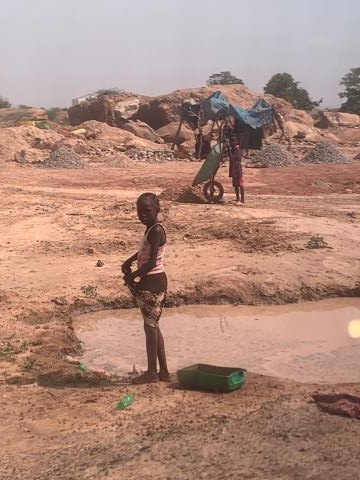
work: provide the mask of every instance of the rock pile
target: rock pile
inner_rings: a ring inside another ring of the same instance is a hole
[[[262,150],[258,152],[255,156],[248,161],[248,166],[257,168],[280,167],[294,165],[298,163],[295,157],[284,147],[278,144],[272,144],[267,146]]]
[[[140,161],[148,163],[159,163],[178,160],[177,159],[174,151],[165,149],[157,150],[143,150],[129,149],[126,153],[127,156],[133,160]]]
[[[48,159],[38,165],[40,169],[41,168],[58,168],[77,169],[81,169],[86,167],[86,163],[82,162],[80,157],[71,147],[66,145],[62,145],[56,150],[51,153]]]
[[[333,143],[326,141],[322,141],[317,144],[301,161],[301,163],[308,163],[317,164],[322,163],[335,164],[339,164],[348,163],[350,160],[345,157],[335,146]]]

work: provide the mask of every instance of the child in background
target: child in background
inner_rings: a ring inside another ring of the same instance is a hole
[[[159,381],[171,381],[167,366],[163,336],[159,327],[159,322],[166,297],[167,287],[167,279],[164,269],[163,263],[166,241],[166,233],[164,228],[158,221],[158,215],[160,211],[160,201],[154,193],[143,193],[137,200],[137,212],[139,219],[146,227],[139,251],[123,263],[122,268],[125,282],[134,296],[143,316],[146,339],[146,347],[148,363],[147,371],[134,379],[132,383],[151,383]],[[131,265],[137,260],[137,269],[132,273]],[[157,373],[157,358],[159,362],[159,373]],[[135,282],[136,277],[141,280]]]
[[[230,152],[230,164],[229,175],[232,179],[232,184],[235,189],[236,201],[239,205],[240,201],[240,193],[241,195],[241,203],[244,204],[245,202],[245,197],[244,184],[242,162],[242,156],[240,147],[238,144],[237,138],[233,135],[230,139],[230,143],[231,147]]]

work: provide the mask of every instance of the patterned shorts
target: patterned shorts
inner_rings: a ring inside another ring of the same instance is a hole
[[[166,292],[154,293],[148,292],[150,291],[139,290],[129,287],[131,292],[133,295],[142,314],[145,324],[152,327],[158,327],[163,308],[166,298]]]

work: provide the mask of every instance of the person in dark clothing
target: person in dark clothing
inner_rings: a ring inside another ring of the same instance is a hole
[[[242,163],[242,155],[241,150],[236,137],[232,136],[230,139],[230,162],[229,175],[232,179],[232,184],[235,189],[236,198],[236,202],[240,205],[240,201],[243,205],[245,202],[245,196],[244,183]]]

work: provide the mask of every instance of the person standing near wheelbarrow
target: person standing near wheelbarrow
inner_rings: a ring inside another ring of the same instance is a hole
[[[245,203],[245,196],[244,183],[242,161],[242,157],[241,150],[237,138],[233,135],[230,139],[230,158],[229,175],[232,179],[232,184],[235,189],[236,199],[236,203]]]

